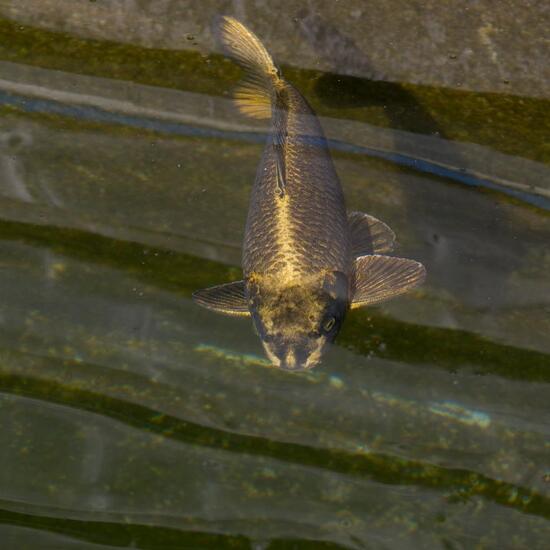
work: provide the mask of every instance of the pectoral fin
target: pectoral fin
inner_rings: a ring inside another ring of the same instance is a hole
[[[426,271],[423,265],[413,260],[379,255],[370,255],[357,258],[355,264],[355,291],[352,301],[351,308],[356,308],[376,303],[402,294],[423,282],[426,275]]]
[[[386,254],[393,250],[395,243],[395,234],[386,224],[374,217],[360,212],[348,212],[348,222],[351,234],[352,242],[352,253],[354,257],[372,254]]]
[[[243,280],[211,287],[194,292],[192,296],[193,300],[199,305],[211,310],[228,315],[239,316],[246,316],[250,315],[244,291],[245,287]]]

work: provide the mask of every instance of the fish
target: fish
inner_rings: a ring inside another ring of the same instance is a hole
[[[395,245],[395,234],[385,223],[366,213],[347,211],[343,191],[319,120],[304,96],[286,79],[258,37],[241,22],[230,16],[221,16],[215,25],[217,37],[226,55],[234,60],[244,70],[244,76],[234,94],[235,104],[243,115],[256,119],[270,120],[270,128],[251,192],[242,251],[242,280],[222,284],[194,292],[192,298],[198,305],[222,314],[251,318],[272,366],[291,371],[303,371],[318,366],[326,349],[339,332],[348,310],[374,304],[402,294],[423,282],[426,275],[425,266],[414,260],[389,256]]]

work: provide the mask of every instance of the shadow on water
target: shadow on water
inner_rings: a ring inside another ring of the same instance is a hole
[[[435,178],[436,185],[427,190],[410,169],[404,169],[397,177],[397,187],[404,197],[402,208],[408,222],[407,230],[416,234],[417,241],[424,243],[424,251],[412,249],[412,257],[418,254],[427,267],[430,283],[447,288],[461,299],[474,288],[477,299],[484,296],[489,310],[495,305],[507,301],[509,281],[525,264],[532,252],[528,243],[530,230],[516,223],[501,207],[502,198],[496,195],[488,200],[479,200],[479,190],[457,194],[455,189],[450,188],[452,180]],[[352,108],[358,111],[381,107],[393,134],[394,150],[398,153],[410,147],[410,139],[404,132],[434,136],[445,143],[446,150],[451,152],[456,170],[466,170],[460,151],[440,124],[410,90],[398,83],[381,80],[382,76],[370,62],[367,53],[360,50],[354,41],[329,22],[314,13],[303,10],[299,15],[297,23],[302,34],[319,56],[332,64],[335,73],[325,73],[315,80],[314,91],[322,103],[335,110]],[[492,249],[496,240],[506,253],[506,261],[502,255],[495,257]],[[346,75],[341,72],[369,75],[371,79]],[[476,234],[476,243],[471,240],[472,227]],[[489,278],[482,274],[488,269],[492,272]],[[383,218],[391,227],[392,221]],[[477,262],[479,269],[471,268]]]
[[[315,82],[315,92],[322,102],[330,107],[338,109],[344,108],[379,107],[383,108],[391,128],[447,138],[443,129],[411,92],[398,83],[385,81],[369,61],[367,53],[361,51],[352,39],[346,36],[336,27],[318,15],[301,11],[298,16],[298,25],[304,36],[319,56],[330,63],[334,72],[322,74]],[[342,70],[364,75],[362,78],[343,74]],[[396,136],[396,150],[399,151],[399,137]]]

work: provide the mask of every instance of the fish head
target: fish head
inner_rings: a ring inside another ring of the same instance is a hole
[[[261,284],[251,285],[249,289],[249,301],[253,322],[264,347],[266,354],[274,366],[287,370],[298,371],[311,369],[319,364],[324,350],[334,339],[338,333],[345,316],[349,302],[348,293],[349,289],[347,276],[338,272],[312,278],[298,284],[282,285],[274,281],[272,286],[267,280]]]

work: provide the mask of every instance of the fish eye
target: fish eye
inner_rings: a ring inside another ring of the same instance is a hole
[[[324,330],[327,332],[329,332],[334,327],[336,320],[334,317],[331,317],[325,321],[323,325]]]

